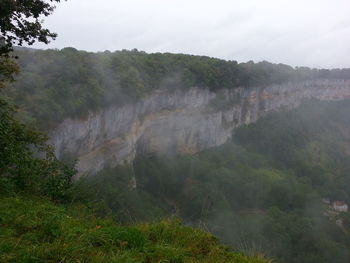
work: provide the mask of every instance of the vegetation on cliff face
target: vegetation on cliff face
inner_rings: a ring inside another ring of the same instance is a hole
[[[233,142],[195,155],[181,156],[174,158],[152,156],[138,158],[131,167],[124,166],[105,170],[96,176],[82,180],[75,185],[75,199],[101,202],[95,209],[100,215],[113,214],[121,221],[132,222],[164,217],[171,214],[182,217],[185,222],[211,231],[234,248],[248,252],[262,251],[281,262],[291,263],[348,262],[350,256],[349,213],[332,215],[328,206],[322,202],[322,198],[328,198],[332,201],[341,200],[349,204],[350,168],[349,142],[350,118],[350,101],[334,102],[308,101],[299,108],[290,112],[273,113],[255,123],[236,130]],[[137,177],[137,189],[131,191],[128,185],[133,176]],[[334,221],[343,218],[343,224],[340,228]]]
[[[21,73],[13,88],[8,91],[8,95],[13,98],[21,106],[22,112],[29,120],[40,120],[47,128],[48,123],[56,123],[67,117],[78,117],[98,108],[105,107],[111,104],[118,105],[134,101],[155,89],[184,89],[194,86],[215,90],[226,88],[261,86],[284,83],[291,81],[301,81],[319,79],[350,79],[350,69],[319,70],[302,67],[296,68],[281,64],[273,64],[265,61],[257,63],[249,62],[239,64],[235,61],[227,61],[208,57],[179,54],[161,53],[148,54],[138,50],[95,53],[80,51],[73,48],[65,48],[61,50],[20,50],[16,52],[20,59]]]

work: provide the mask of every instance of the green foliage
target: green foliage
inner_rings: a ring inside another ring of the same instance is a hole
[[[56,159],[52,147],[46,143],[47,137],[43,134],[19,122],[15,117],[15,108],[6,101],[0,98],[0,183],[1,193],[27,192],[38,193],[48,196],[54,199],[60,199],[64,198],[66,191],[70,186],[70,182],[71,178],[74,174],[74,170],[68,167],[64,164]]]
[[[100,172],[98,176],[93,176],[81,179],[73,185],[69,195],[72,200],[82,202],[91,207],[97,215],[101,216],[112,215],[117,218],[119,222],[137,222],[150,221],[157,219],[163,218],[167,215],[164,211],[166,206],[162,205],[158,200],[145,191],[138,191],[132,188],[131,184],[133,179],[133,169],[129,166],[122,166],[112,169],[110,168]]]
[[[5,262],[122,262],[161,262],[184,263],[207,262],[268,263],[267,259],[250,257],[237,253],[232,253],[225,247],[219,245],[217,239],[208,233],[185,226],[178,220],[169,220],[151,224],[143,224],[131,226],[121,226],[109,219],[100,219],[86,213],[84,208],[80,206],[66,208],[58,206],[44,199],[30,196],[22,196],[14,198],[2,198],[0,204],[0,261]]]
[[[36,41],[42,42],[47,44],[50,38],[54,39],[57,35],[42,27],[42,16],[46,16],[51,15],[55,7],[51,4],[54,2],[60,2],[60,0],[52,0],[48,1],[44,0],[30,0],[22,1],[2,0],[0,4],[0,28],[2,36],[0,38],[0,56],[6,56],[11,51],[14,44],[22,46],[23,43],[27,43],[31,45]]]
[[[1,56],[0,57],[0,90],[5,87],[5,85],[9,83],[14,81],[15,75],[19,71],[18,66],[14,61],[8,58]]]
[[[350,203],[350,197],[347,190],[350,185],[350,179],[347,172],[350,171],[350,158],[348,154],[347,143],[350,139],[345,131],[350,128],[350,122],[348,115],[350,108],[349,101],[333,102],[324,102],[311,101],[296,110],[284,113],[274,113],[254,124],[242,128],[237,131],[235,136],[238,143],[249,147],[273,160],[275,166],[284,169],[293,169],[294,174],[312,185],[321,195],[329,197],[334,200],[344,200]]]

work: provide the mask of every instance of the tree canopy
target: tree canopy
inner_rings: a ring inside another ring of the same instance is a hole
[[[13,49],[13,45],[17,45],[22,46],[23,42],[31,45],[37,41],[48,44],[50,39],[54,39],[58,34],[50,32],[50,31],[42,26],[41,17],[51,15],[55,8],[53,2],[60,2],[60,0],[2,0],[0,3],[0,28],[2,36],[0,38],[0,56],[7,56]]]

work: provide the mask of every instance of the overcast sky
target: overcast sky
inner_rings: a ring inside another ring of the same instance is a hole
[[[324,67],[328,68],[339,67],[350,67],[350,0],[186,0],[68,0],[57,5],[56,12],[45,20],[45,25],[60,36],[48,46],[38,45],[33,46],[40,48],[60,48],[71,46],[81,50],[96,51],[128,49],[136,48],[148,52],[166,52],[204,55],[242,62],[250,60],[259,61],[264,60],[296,66]]]

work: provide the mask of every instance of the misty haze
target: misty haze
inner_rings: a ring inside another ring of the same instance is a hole
[[[258,1],[153,1],[31,0],[25,1],[3,0],[0,7],[0,262],[59,262],[192,263],[197,262],[272,263],[348,263],[350,259],[350,72],[347,48],[350,44],[349,0],[298,1],[278,0]]]

